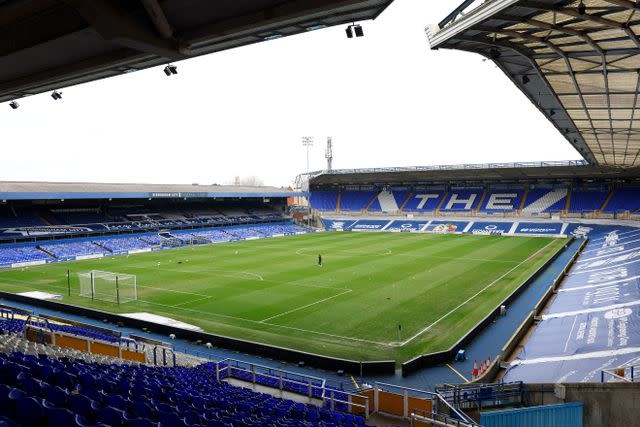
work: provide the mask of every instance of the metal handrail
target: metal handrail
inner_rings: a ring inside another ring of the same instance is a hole
[[[437,26],[441,29],[445,27],[445,26],[454,21],[461,14],[472,4],[478,0],[464,0],[461,4],[442,20]]]
[[[474,164],[433,165],[427,166],[386,167],[378,168],[362,168],[344,169],[320,170],[299,174],[296,178],[296,182],[300,183],[320,175],[329,175],[377,173],[400,172],[443,171],[468,170],[503,169],[522,168],[562,167],[589,166],[589,163],[585,160],[567,160],[565,161],[551,161],[521,162]]]
[[[411,413],[411,421],[418,421],[422,423],[427,424],[434,425],[442,427],[482,427],[478,424],[472,421],[471,423],[452,418],[445,415],[440,414],[428,411],[420,410],[420,414],[416,413]]]
[[[365,418],[369,417],[371,408],[368,397],[346,391],[330,388],[326,386],[326,380],[322,378],[306,375],[271,367],[240,361],[233,359],[224,359],[216,364],[216,379],[220,380],[220,374],[226,371],[230,377],[234,377],[233,370],[243,372],[251,375],[253,384],[259,384],[256,380],[257,376],[273,379],[279,381],[279,390],[284,390],[284,382],[297,385],[307,388],[307,397],[312,398],[315,396],[314,391],[318,391],[323,402],[327,400],[330,404],[331,409],[336,409],[336,404],[344,404],[351,409],[354,407],[362,409]],[[257,372],[255,368],[261,368],[270,371],[278,371],[278,376],[263,372]],[[250,369],[231,364],[228,362],[235,362],[249,365]],[[282,375],[286,374],[304,378],[307,381],[302,381]],[[343,400],[336,397],[336,393],[347,396],[347,400]],[[352,398],[364,400],[364,404],[353,402]],[[320,385],[313,384],[314,381],[320,383]],[[226,362],[224,366],[219,366]],[[241,380],[246,380],[240,377]]]

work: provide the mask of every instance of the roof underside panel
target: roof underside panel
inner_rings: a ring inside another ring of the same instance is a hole
[[[232,48],[331,26],[376,18],[393,0],[103,0],[0,0],[0,102],[68,86]]]
[[[640,117],[638,93],[640,86],[640,4],[629,0],[488,0],[457,20],[447,23],[443,27],[428,30],[432,48],[449,48],[479,53],[494,61],[589,162],[608,166],[629,167],[640,165]]]

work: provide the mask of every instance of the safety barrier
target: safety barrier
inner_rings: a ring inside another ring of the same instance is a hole
[[[325,379],[252,363],[231,359],[224,359],[216,364],[216,380],[231,378],[248,382],[254,385],[262,385],[306,396],[310,399],[318,399],[322,401],[324,406],[332,409],[364,416],[368,418],[370,411],[369,398],[358,394],[327,387]]]
[[[119,339],[117,344],[70,333],[52,330],[48,319],[33,315],[29,315],[26,319],[23,332],[24,337],[31,342],[36,342],[45,345],[54,345],[62,348],[66,348],[98,355],[108,356],[130,361],[141,363],[146,363],[146,353],[143,345],[140,349],[139,346],[134,340],[123,338]]]
[[[167,346],[161,345],[156,345],[153,349],[153,366],[171,366],[176,367],[176,355],[175,351],[171,348]],[[167,362],[170,361],[171,365]],[[161,365],[159,364],[161,359]]]
[[[442,414],[424,411],[418,411],[418,412],[411,414],[411,427],[431,427],[435,426],[442,427],[479,427],[479,425],[474,423],[470,423]]]
[[[523,403],[525,399],[525,391],[523,382],[511,382],[509,383],[483,384],[473,384],[445,385],[436,387],[436,392],[446,401],[457,409],[476,409],[480,410],[487,407],[494,407],[518,405]]]
[[[452,405],[438,393],[385,383],[377,382],[370,388],[362,389],[359,394],[369,398],[373,401],[372,413],[410,420],[415,426],[429,426],[434,425],[434,419],[444,419],[461,422],[458,424],[449,424],[462,426],[476,426],[473,420]]]

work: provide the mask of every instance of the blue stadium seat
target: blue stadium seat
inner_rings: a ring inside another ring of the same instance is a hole
[[[365,209],[371,203],[378,193],[377,191],[341,191],[340,206],[340,211],[361,211]],[[379,205],[377,210],[380,210]]]
[[[313,191],[310,196],[310,203],[312,208],[317,210],[326,211],[335,211],[337,207],[338,193],[337,191]]]
[[[46,408],[44,415],[47,422],[47,427],[58,427],[67,426],[71,427],[76,426],[76,415],[68,409],[62,408]]]
[[[192,368],[155,368],[137,365],[104,365],[69,359],[57,360],[15,353],[8,355],[0,353],[0,364],[3,381],[12,377],[5,375],[7,368],[15,371],[15,387],[0,383],[0,416],[28,425],[115,426],[195,426],[210,425],[237,426],[295,426],[324,427],[333,426],[364,426],[364,419],[325,408],[320,408],[250,391],[215,380],[216,364],[208,363]],[[44,381],[42,374],[48,371],[42,367],[53,367],[53,375],[47,374],[52,383],[60,383],[58,387]],[[259,381],[268,384],[273,379],[258,374]],[[294,390],[294,385],[289,383],[288,387]]]

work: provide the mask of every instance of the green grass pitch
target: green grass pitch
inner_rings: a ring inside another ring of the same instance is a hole
[[[63,302],[117,313],[150,312],[197,325],[209,332],[331,356],[359,360],[396,360],[402,363],[415,355],[447,349],[475,325],[567,242],[563,239],[491,236],[353,232],[349,233],[324,233],[182,248],[134,255],[54,264],[0,272],[0,290],[14,293],[38,290],[65,295]],[[121,305],[79,297],[77,273],[94,269],[137,275],[138,300]],[[72,271],[72,296],[67,296],[67,269]],[[323,254],[323,267],[317,265],[317,254]]]

